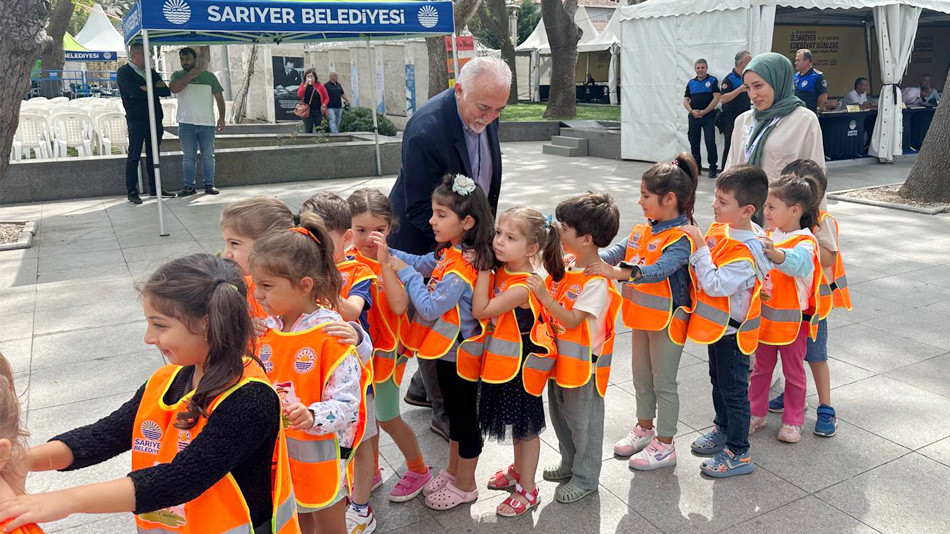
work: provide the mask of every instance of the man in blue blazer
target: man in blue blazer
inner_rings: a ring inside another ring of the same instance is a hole
[[[390,199],[398,224],[389,237],[389,246],[410,253],[422,255],[434,251],[436,244],[429,220],[432,216],[431,195],[446,173],[463,174],[472,178],[486,193],[494,215],[497,207],[502,175],[502,166],[498,132],[498,118],[507,103],[512,74],[506,63],[496,58],[479,57],[471,60],[461,69],[456,84],[426,102],[410,119],[403,136],[401,171],[390,193]],[[447,440],[448,428],[433,361],[419,360],[419,370],[413,378],[406,397],[407,403],[433,407],[433,418],[430,428]]]

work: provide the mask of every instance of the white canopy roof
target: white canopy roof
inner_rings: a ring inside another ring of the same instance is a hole
[[[523,52],[537,51],[541,54],[550,55],[550,48],[544,24],[543,17],[533,31],[525,41],[516,47],[516,51]],[[591,41],[598,35],[584,6],[578,6],[574,16],[574,21],[582,33],[581,37],[578,44],[582,45]]]
[[[950,14],[950,1],[944,0],[650,0],[640,4],[622,7],[618,10],[623,20],[665,17],[666,16],[680,16],[689,14],[740,9],[748,9],[754,6],[770,5],[795,8],[818,9],[868,9],[879,6],[898,4],[917,7]]]
[[[613,12],[613,13],[606,27],[591,40],[578,46],[578,52],[591,52],[609,50],[615,44],[620,44],[621,40],[621,32],[620,23],[622,19],[619,8]]]
[[[123,37],[114,27],[99,4],[94,4],[86,23],[79,33],[75,35],[75,40],[90,50],[116,52],[123,56],[125,55],[125,47]]]

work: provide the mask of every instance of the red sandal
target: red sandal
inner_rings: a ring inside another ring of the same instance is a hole
[[[513,464],[510,464],[506,470],[499,469],[491,478],[488,483],[488,489],[493,490],[511,490],[520,480],[520,474],[514,470]]]
[[[536,485],[534,492],[528,493],[523,489],[520,484],[515,484],[515,491],[496,508],[496,512],[499,516],[506,517],[516,517],[524,514],[528,512],[539,504],[539,489]],[[515,512],[501,512],[501,505],[507,505]],[[528,504],[523,503],[515,498],[516,494],[524,498]]]

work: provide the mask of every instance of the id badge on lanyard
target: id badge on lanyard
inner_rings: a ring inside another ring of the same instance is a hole
[[[754,152],[757,145],[760,141],[763,133],[774,126],[782,117],[776,117],[771,120],[766,127],[761,130],[758,135],[751,143],[747,143],[745,150],[745,158],[744,162],[747,163],[751,160],[751,157]],[[749,128],[746,135],[746,139],[749,139],[757,123],[753,122]]]

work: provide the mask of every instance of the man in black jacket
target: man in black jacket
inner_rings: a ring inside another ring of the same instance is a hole
[[[422,255],[434,251],[436,243],[429,221],[432,216],[431,195],[446,173],[466,175],[473,179],[487,195],[494,215],[497,208],[502,172],[497,120],[508,99],[512,72],[502,60],[486,57],[478,57],[468,62],[460,71],[456,85],[424,103],[409,121],[403,136],[401,171],[390,193],[390,199],[399,224],[389,237],[389,246],[402,251]],[[447,438],[447,426],[435,370],[435,361],[419,360],[419,370],[413,378],[406,397],[407,402],[416,405],[433,405],[432,431]]]
[[[129,137],[129,145],[126,166],[126,183],[129,201],[135,204],[142,204],[137,186],[138,178],[137,171],[141,155],[143,140],[146,145],[146,163],[149,192],[152,196],[156,196],[156,189],[150,137],[147,92],[144,67],[144,52],[142,44],[132,44],[129,51],[129,63],[119,68],[116,75],[119,90],[125,110]],[[156,131],[159,151],[163,132],[162,123],[163,115],[159,97],[171,96],[170,90],[153,68],[152,72]],[[162,195],[174,196],[175,192],[166,192],[163,188]]]

